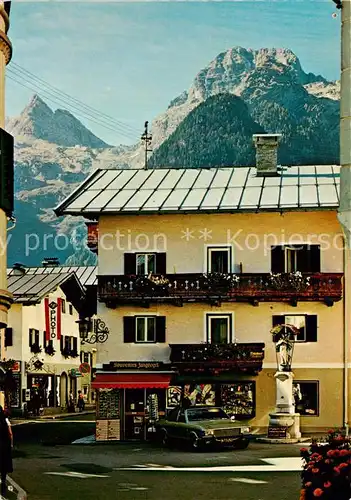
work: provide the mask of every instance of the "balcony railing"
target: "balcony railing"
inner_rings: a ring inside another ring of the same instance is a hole
[[[90,250],[94,253],[98,254],[98,223],[96,222],[86,222],[87,230],[88,228],[87,241],[87,245]]]
[[[330,273],[304,274],[296,273],[275,275],[267,274],[238,274],[214,275],[192,274],[172,274],[165,277],[155,276],[98,276],[98,290],[99,300],[106,303],[133,302],[153,302],[157,301],[172,302],[209,302],[218,301],[229,302],[244,301],[248,302],[265,301],[325,301],[329,306],[342,298],[342,273]]]
[[[193,371],[195,372],[212,370],[217,371],[226,371],[233,370],[246,372],[257,373],[261,370],[264,358],[264,343],[213,344],[209,343],[201,344],[170,344],[171,351],[170,360],[172,365],[179,371]]]

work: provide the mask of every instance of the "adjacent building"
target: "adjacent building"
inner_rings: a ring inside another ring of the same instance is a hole
[[[264,429],[275,406],[275,374],[278,363],[270,329],[279,324],[292,324],[299,329],[293,361],[296,410],[301,414],[302,432],[345,425],[343,409],[349,402],[348,385],[349,335],[344,318],[348,314],[345,297],[349,292],[350,277],[344,262],[344,244],[337,217],[339,201],[339,166],[277,167],[278,135],[254,136],[257,152],[256,166],[234,168],[130,170],[98,169],[56,209],[56,213],[83,216],[89,219],[90,244],[98,251],[98,297],[97,314],[108,326],[110,335],[106,342],[97,344],[97,373],[93,385],[97,390],[97,438],[124,439],[146,438],[154,420],[183,399],[189,404],[221,405],[238,419],[247,421],[253,428]]]
[[[54,259],[46,261],[42,267],[28,268],[19,264],[8,270],[8,286],[15,300],[9,312],[8,326],[5,331],[5,351],[7,363],[12,363],[12,370],[15,382],[9,403],[13,410],[22,408],[25,402],[29,408],[39,399],[42,408],[67,408],[69,394],[72,393],[76,401],[78,389],[82,391],[88,403],[92,401],[91,380],[95,359],[95,347],[87,344],[81,345],[79,330],[80,314],[86,311],[87,287],[94,286],[95,274],[95,267],[68,268],[59,266]]]

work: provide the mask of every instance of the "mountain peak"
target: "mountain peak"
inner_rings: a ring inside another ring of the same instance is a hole
[[[36,139],[41,139],[54,144],[65,147],[84,146],[94,148],[105,148],[109,146],[96,136],[89,130],[76,118],[69,111],[61,109],[53,111],[38,94],[34,94],[28,104],[18,117],[9,119],[7,126],[7,131],[16,137],[28,137]]]

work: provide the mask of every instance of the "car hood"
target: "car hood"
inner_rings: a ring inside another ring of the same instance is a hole
[[[209,420],[197,421],[189,422],[189,423],[200,427],[206,429],[231,429],[243,427],[243,425],[241,425],[234,421],[230,420],[220,420],[217,419],[213,420]]]

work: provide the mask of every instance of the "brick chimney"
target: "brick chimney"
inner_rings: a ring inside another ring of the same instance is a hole
[[[278,144],[282,134],[254,134],[253,139],[256,149],[256,160],[257,176],[274,176],[278,175],[277,155],[278,149]]]

